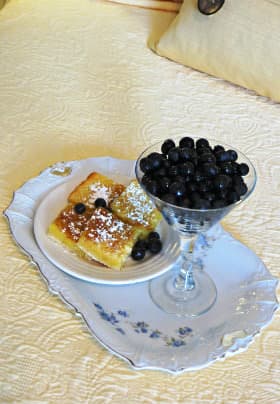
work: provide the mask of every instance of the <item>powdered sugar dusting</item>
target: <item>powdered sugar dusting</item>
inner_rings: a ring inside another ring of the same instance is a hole
[[[71,238],[72,240],[77,242],[79,240],[81,233],[85,228],[88,220],[89,215],[79,215],[74,211],[73,207],[68,207],[62,211],[56,220],[57,223],[63,233],[67,233]]]
[[[147,226],[150,224],[150,216],[153,212],[155,208],[153,204],[146,195],[136,181],[132,181],[122,196],[116,200],[115,200],[114,204],[116,208],[121,210],[125,209],[127,218],[136,223],[144,224],[142,225]]]
[[[90,192],[88,199],[88,204],[92,206],[93,206],[95,201],[97,198],[101,198],[105,200],[108,205],[108,203],[111,197],[112,192],[111,187],[106,186],[103,184],[99,182],[95,182],[97,183],[94,183],[89,186]]]
[[[126,224],[117,218],[110,212],[105,209],[101,208],[95,210],[87,225],[86,229],[87,233],[87,237],[98,243],[106,243],[111,246],[118,242],[127,240],[131,237],[132,228],[130,225]]]

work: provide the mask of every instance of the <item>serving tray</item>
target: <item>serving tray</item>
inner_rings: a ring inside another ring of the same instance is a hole
[[[72,276],[51,263],[40,249],[34,237],[33,228],[34,216],[40,203],[49,192],[59,185],[75,178],[77,183],[87,175],[87,170],[98,171],[120,181],[134,176],[134,161],[120,160],[106,157],[76,161],[62,162],[50,167],[15,191],[12,202],[4,213],[9,223],[11,232],[15,241],[37,267],[48,285],[50,292],[57,294],[83,318],[93,336],[110,351],[125,360],[135,369],[157,369],[177,374],[182,372],[200,369],[245,349],[258,333],[271,321],[278,306],[276,295],[277,279],[272,276],[258,257],[251,250],[235,239],[218,224],[207,233],[207,238],[201,238],[196,247],[202,249],[204,264],[217,285],[218,297],[216,303],[208,313],[196,318],[182,318],[172,315],[166,314],[154,305],[149,294],[149,280],[127,285],[112,285],[89,282]]]

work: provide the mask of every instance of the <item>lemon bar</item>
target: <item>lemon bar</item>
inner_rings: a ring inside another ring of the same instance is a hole
[[[68,201],[73,204],[79,203],[83,203],[90,208],[94,208],[94,203],[97,198],[101,198],[105,200],[108,205],[112,200],[120,195],[124,191],[125,187],[124,185],[116,183],[111,179],[106,176],[96,172],[93,172],[72,191],[68,197]]]
[[[125,261],[130,254],[133,246],[138,238],[139,233],[138,229],[131,225],[122,221],[113,213],[104,208],[101,207],[94,210],[91,217],[87,223],[86,228],[82,233],[77,244],[78,247],[90,258],[100,262],[110,268],[116,269],[120,270]]]
[[[92,210],[87,208],[83,214],[77,214],[72,204],[68,204],[58,215],[55,219],[50,225],[48,229],[48,235],[68,248],[68,249],[82,257],[85,255],[82,252],[77,246],[80,237],[85,228],[88,221],[92,214]]]
[[[122,193],[121,195],[117,197],[111,202],[110,207],[115,214],[123,221],[137,227],[141,232],[141,236],[144,237],[150,232],[154,230],[162,218],[161,214],[156,208],[150,199],[142,189],[136,180],[133,180]]]

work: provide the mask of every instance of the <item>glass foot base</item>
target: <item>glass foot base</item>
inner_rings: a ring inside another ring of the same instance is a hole
[[[201,270],[194,272],[193,276],[195,284],[194,288],[190,290],[175,288],[175,280],[177,275],[171,270],[164,275],[151,281],[150,280],[149,289],[151,298],[158,307],[170,314],[174,314],[180,316],[193,316],[193,317],[201,315],[207,312],[215,303],[217,296],[216,286],[208,274]]]

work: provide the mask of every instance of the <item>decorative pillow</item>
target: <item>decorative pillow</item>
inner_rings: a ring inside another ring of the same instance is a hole
[[[198,70],[221,78],[255,91],[259,94],[269,97],[280,102],[280,0],[225,0],[224,6],[215,14],[209,16],[201,14],[197,7],[197,0],[185,0],[180,12],[174,19],[168,29],[157,42],[150,41],[149,45],[157,54]]]

